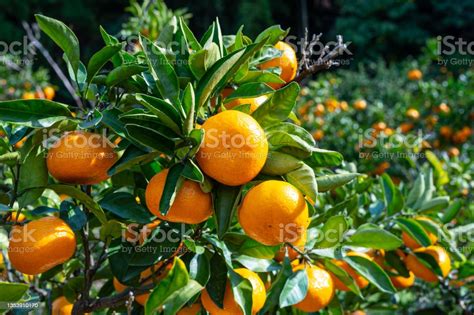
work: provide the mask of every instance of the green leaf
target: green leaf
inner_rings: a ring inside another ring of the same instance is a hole
[[[133,76],[141,73],[147,70],[147,67],[139,64],[125,64],[115,68],[109,72],[106,78],[106,85],[110,87],[114,86],[128,79]]]
[[[36,14],[35,17],[39,27],[44,32],[63,50],[73,69],[76,74],[79,67],[80,57],[80,53],[79,42],[76,36],[73,31],[62,22],[52,18],[44,16],[45,15]]]
[[[48,172],[45,157],[45,152],[41,146],[31,148],[33,149],[29,152],[21,166],[20,175],[18,183],[18,190],[20,194],[18,198],[19,207],[23,208],[31,204],[39,199],[43,193],[44,189],[48,182]],[[36,189],[35,187],[42,187]]]
[[[417,210],[420,212],[438,212],[448,207],[450,199],[450,197],[448,196],[439,196],[441,197],[436,197],[432,199],[421,204],[419,209]]]
[[[171,296],[176,297],[177,302],[179,298],[172,294],[185,287],[189,282],[189,276],[184,263],[180,258],[175,258],[172,269],[168,273],[163,279],[159,281],[157,285],[150,294],[145,306],[145,314],[148,315],[154,314],[157,309],[164,305]],[[192,285],[191,289],[194,290],[196,286]],[[187,291],[185,296],[189,295],[189,291]],[[178,302],[181,303],[182,299]],[[187,302],[185,300],[183,304]]]
[[[229,276],[235,301],[236,301],[242,310],[244,315],[252,315],[252,297],[253,289],[250,281],[244,278],[231,269],[228,270]]]
[[[384,173],[381,177],[381,181],[388,215],[392,215],[401,211],[404,206],[404,201],[403,196],[400,190],[394,184],[388,174]]]
[[[264,83],[253,82],[251,83],[247,83],[242,85],[234,91],[227,97],[225,99],[224,103],[230,102],[232,100],[240,98],[246,99],[247,98],[253,98],[273,93],[275,91],[271,87]]]
[[[26,284],[20,283],[0,282],[0,302],[6,303],[8,302],[12,302],[12,303],[20,301],[25,294],[28,290],[30,285]],[[2,306],[1,309],[5,309]]]
[[[250,45],[247,47],[229,54],[218,61],[209,69],[201,79],[196,90],[197,108],[201,108],[210,98],[215,92],[220,90],[225,86],[226,86],[233,76],[239,69],[241,65],[245,63],[255,52],[263,46],[264,42]]]
[[[173,315],[177,313],[189,300],[200,292],[201,292],[203,288],[198,282],[193,280],[189,280],[185,286],[173,292],[166,300],[163,306],[164,312],[165,315]]]
[[[294,107],[300,90],[299,84],[292,82],[286,86],[276,91],[275,92],[272,97],[260,106],[255,111],[252,115],[259,123],[263,127],[267,127],[287,119]]]
[[[102,208],[118,216],[123,219],[128,220],[142,224],[150,223],[152,217],[151,213],[144,207],[138,204],[137,203],[134,196],[126,192],[115,192],[105,195],[104,198],[98,203]]]
[[[71,198],[76,199],[86,206],[88,210],[92,212],[103,225],[107,220],[106,216],[102,208],[89,196],[85,193],[78,189],[73,186],[66,185],[60,184],[49,184],[46,188],[54,191],[58,194],[64,194],[71,197]]]
[[[435,169],[435,175],[437,179],[437,185],[438,187],[442,186],[446,184],[450,181],[448,173],[445,171],[442,164],[436,156],[432,151],[427,150],[425,153],[427,159]]]
[[[121,44],[117,44],[110,46],[106,46],[94,54],[90,59],[87,68],[87,82],[90,82],[108,61],[121,50],[122,46]]]
[[[190,48],[196,51],[201,49],[202,47],[191,30],[189,28],[184,21],[182,17],[180,17],[179,20],[179,26],[186,40],[186,41]]]
[[[286,281],[281,293],[279,301],[280,307],[282,308],[296,304],[302,301],[306,297],[308,289],[308,276],[306,270],[302,269],[304,270],[299,270],[292,274]]]
[[[382,268],[372,261],[366,258],[357,256],[347,256],[343,258],[352,268],[380,290],[380,291],[391,294],[395,294],[396,290],[391,282],[389,277]]]
[[[147,37],[140,36],[140,43],[142,46],[146,57],[150,72],[155,80],[158,89],[162,97],[167,100],[178,108],[180,108],[179,91],[179,83],[178,78],[174,69],[166,57],[157,46],[152,43]]]
[[[194,109],[195,111],[195,95],[193,85],[189,82],[183,93],[183,99],[182,101],[183,107],[185,114],[186,119],[185,120],[183,130],[184,134],[187,135],[193,130],[194,126],[195,114]]]
[[[361,226],[347,241],[348,245],[352,246],[356,246],[376,249],[393,250],[398,248],[403,245],[402,241],[397,237],[391,233],[383,229],[373,226],[369,227]]]
[[[321,167],[335,167],[341,164],[343,160],[343,156],[339,152],[322,149],[317,148],[313,148],[313,151],[310,157],[305,160],[305,163],[314,168]]]
[[[422,195],[417,200],[413,207],[416,210],[420,208],[422,204],[432,199],[432,196],[436,189],[435,188],[433,181],[433,173],[431,168],[428,173],[424,174],[423,178],[424,180],[424,190]]]
[[[240,78],[236,78],[235,81],[236,83],[241,84],[252,82],[274,83],[285,84],[283,83],[287,83],[279,77],[279,75],[262,70],[251,70],[244,74],[245,75]]]
[[[16,123],[31,127],[38,128],[49,127],[59,121],[72,117],[67,105],[43,99],[34,99],[32,100],[24,100],[0,101],[0,121],[12,123]]]
[[[182,176],[191,180],[201,183],[203,183],[205,179],[204,175],[202,172],[193,160],[189,159],[185,162],[185,167],[183,171]]]
[[[278,262],[274,261],[276,260],[268,259],[258,258],[245,255],[239,255],[234,259],[237,261],[241,264],[246,268],[255,272],[266,272],[277,271],[281,268]]]
[[[291,265],[288,257],[285,257],[283,262],[282,267],[275,280],[272,284],[268,292],[266,300],[264,306],[261,311],[262,314],[275,313],[270,311],[276,308],[280,309],[279,308],[280,296],[288,278],[293,274]]]
[[[407,198],[407,206],[413,207],[415,204],[420,198],[423,194],[425,190],[425,186],[424,178],[422,173],[420,173],[420,174],[415,181],[414,185],[410,191]]]
[[[315,143],[313,138],[310,133],[303,128],[290,123],[278,123],[265,130],[268,142],[270,146],[271,150],[285,150],[286,153],[296,156],[302,154],[306,156],[310,155],[314,147]],[[303,153],[295,154],[295,150],[302,152]]]
[[[268,44],[273,45],[277,43],[279,41],[284,39],[288,34],[290,30],[291,29],[283,30],[280,25],[273,25],[263,31],[259,34],[255,40],[255,42],[259,42],[263,40],[264,39],[268,38],[267,43]]]
[[[283,153],[275,151],[269,151],[265,164],[261,172],[264,174],[277,176],[286,174],[301,167],[304,163],[302,161],[288,154]]]
[[[179,126],[182,120],[178,111],[174,106],[167,102],[161,99],[151,96],[144,94],[135,94],[134,97],[139,103],[148,109],[151,113],[155,114],[162,123],[166,126],[173,130],[176,134],[181,134],[181,130]]]
[[[206,286],[206,289],[213,302],[220,308],[223,308],[223,304],[226,288],[226,284],[228,280],[227,271],[227,266],[225,260],[216,252],[212,257],[210,263],[212,267],[212,271],[208,282]]]
[[[318,191],[320,192],[324,192],[329,191],[342,186],[346,184],[361,175],[358,173],[341,173],[343,174],[323,175],[325,176],[316,177],[316,179],[318,187]]]
[[[340,243],[343,238],[345,233],[349,227],[348,223],[344,215],[337,215],[329,218],[325,223],[320,232],[323,237],[320,241],[316,243],[315,248],[328,248],[333,247]]]
[[[317,183],[315,177],[313,169],[305,164],[304,163],[301,167],[286,174],[285,179],[301,191],[312,200],[315,201],[317,197],[318,191]]]
[[[174,143],[164,137],[155,130],[151,128],[140,125],[134,124],[126,124],[125,127],[128,135],[127,138],[129,137],[138,143],[147,147],[149,147],[158,151],[169,155],[173,154],[174,148]]]
[[[211,273],[211,268],[210,261],[207,255],[204,253],[202,254],[195,254],[189,263],[189,274],[190,278],[195,280],[203,286],[204,286],[208,283]]]
[[[441,222],[446,224],[447,223],[448,223],[455,218],[461,209],[462,205],[462,201],[460,200],[455,200],[446,210],[442,216],[441,218]]]
[[[240,200],[241,192],[241,188],[238,186],[228,186],[221,184],[216,184],[216,185],[213,191],[213,205],[215,214],[217,229],[217,236],[221,239],[227,231],[231,225],[234,214],[238,204]]]
[[[120,158],[108,171],[108,175],[110,176],[132,168],[133,166],[141,164],[145,164],[152,161],[161,154],[160,152],[154,151],[148,153],[138,148],[133,145],[129,145],[124,152]]]
[[[163,190],[161,200],[160,198],[159,210],[162,215],[166,215],[173,203],[176,196],[181,188],[184,180],[182,176],[183,171],[185,167],[185,165],[181,163],[174,165],[170,168],[166,178],[166,182]]]
[[[196,78],[199,79],[203,77],[207,70],[209,70],[221,57],[218,46],[214,43],[210,43],[200,50],[194,53],[189,56],[189,66],[191,71]]]
[[[416,220],[404,218],[397,218],[396,222],[400,228],[418,243],[424,247],[426,247],[432,245],[429,237],[426,232],[420,224]]]

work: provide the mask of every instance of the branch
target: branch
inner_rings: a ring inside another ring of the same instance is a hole
[[[26,32],[28,38],[33,46],[38,49],[50,65],[60,79],[63,83],[66,89],[72,97],[76,103],[79,108],[84,111],[84,106],[81,101],[79,97],[77,96],[74,88],[69,80],[62,71],[58,65],[54,60],[49,53],[39,41],[37,37],[38,35],[34,36],[32,29],[29,24],[24,21],[23,20],[22,25]]]
[[[302,49],[302,58],[299,65],[299,69],[298,74],[295,79],[287,83],[288,84],[294,81],[299,83],[300,82],[307,77],[323,70],[327,70],[334,65],[339,65],[339,63],[333,60],[337,57],[343,54],[347,47],[347,44],[343,42],[343,37],[340,35],[337,36],[337,44],[331,51],[328,45],[325,45],[317,60],[313,63],[311,59],[313,52],[312,50],[316,43],[319,43],[322,35],[323,34],[313,35],[311,41],[308,41],[308,31],[306,28],[305,33],[305,37]]]

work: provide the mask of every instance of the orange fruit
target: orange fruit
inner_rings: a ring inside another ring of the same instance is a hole
[[[55,94],[55,89],[50,86],[48,86],[43,89],[43,93],[46,99],[51,100],[54,98]]]
[[[200,304],[196,303],[190,306],[186,306],[177,312],[177,315],[195,315],[200,314],[202,307]]]
[[[417,241],[411,237],[408,233],[404,232],[402,232],[402,239],[405,245],[409,248],[413,250],[421,247],[421,245],[417,243]],[[437,236],[429,231],[427,231],[424,229],[428,236],[431,242],[431,244],[435,244],[438,240]],[[415,218],[415,220],[430,221],[431,221],[429,218],[421,216]]]
[[[229,110],[241,105],[249,104],[250,106],[250,113],[252,113],[262,104],[266,101],[268,97],[264,95],[260,96],[251,98],[240,98],[234,99],[226,103],[224,100],[224,105],[227,110]]]
[[[117,161],[117,155],[113,149],[113,144],[107,139],[101,135],[82,131],[73,131],[65,134],[55,143],[49,151],[47,157],[47,166],[51,175],[59,181],[64,183],[90,185],[98,183],[109,178],[107,174],[108,169]]]
[[[52,315],[68,315],[72,314],[73,304],[68,301],[64,296],[62,296],[55,299],[52,304]]]
[[[438,111],[442,113],[447,114],[450,112],[450,107],[445,103],[441,103],[438,108]]]
[[[22,213],[19,214],[19,216],[17,211],[12,211],[11,214],[7,220],[7,222],[16,222],[20,223],[26,220],[26,218],[24,214]]]
[[[287,182],[274,180],[269,180],[261,183],[250,189],[245,196],[238,212],[239,222],[246,234],[255,240],[265,245],[276,245],[286,242],[293,242],[300,238],[305,231],[309,223],[308,212],[308,208],[303,194],[296,188]]]
[[[402,133],[406,133],[413,129],[414,125],[411,123],[406,122],[401,124],[400,124],[399,128]]]
[[[359,274],[351,267],[350,267],[348,263],[342,260],[333,260],[333,263],[346,271],[350,277],[352,277],[359,288],[366,288],[369,283],[364,277]],[[342,291],[349,291],[349,289],[343,282],[333,275],[332,277],[334,284],[335,288]],[[370,256],[364,253],[353,252],[349,252],[346,256],[357,256],[365,258],[371,260]]]
[[[301,264],[292,269],[295,271],[304,269],[306,271],[308,279],[308,289],[305,298],[294,306],[296,308],[304,312],[317,312],[327,306],[331,301],[335,294],[334,284],[330,274],[325,270],[315,266],[305,265]]]
[[[372,172],[377,175],[382,175],[389,167],[390,169],[391,164],[389,162],[385,161],[381,163],[377,166],[377,168]]]
[[[159,270],[163,263],[158,261],[158,263],[140,273],[140,282],[144,280],[144,284],[148,284],[153,281],[157,282],[164,278],[172,268],[173,264],[170,263],[158,274],[155,273]],[[114,276],[113,281],[113,285],[117,293],[121,292],[128,288],[127,286],[120,283]],[[135,300],[141,305],[145,305],[150,294],[148,293],[144,293],[137,296],[135,296]]]
[[[205,131],[204,139],[196,156],[197,161],[202,171],[219,182],[231,186],[236,186],[244,184],[256,177],[264,165],[268,154],[268,143],[264,132],[256,120],[249,115],[235,110],[227,110],[209,118],[202,126]]]
[[[440,135],[447,139],[448,139],[452,136],[453,132],[452,128],[449,126],[442,126],[440,129]]]
[[[340,107],[342,111],[347,111],[349,108],[349,106],[347,102],[345,101],[341,101],[339,104]]]
[[[294,49],[290,45],[282,41],[276,42],[275,48],[282,51],[282,56],[278,57],[265,62],[260,65],[260,69],[265,69],[279,67],[281,68],[280,78],[287,83],[294,79],[296,75],[296,72],[298,67],[298,63]],[[268,83],[272,88],[277,89],[283,86],[283,83]]]
[[[448,155],[451,157],[456,157],[460,155],[460,153],[459,149],[455,147],[450,147],[448,151]]]
[[[391,128],[387,128],[383,130],[383,132],[386,136],[390,136],[394,134],[394,130]]]
[[[22,99],[27,100],[34,99],[36,98],[35,93],[31,92],[24,92],[22,95]]]
[[[211,315],[228,315],[243,314],[243,313],[240,307],[234,299],[234,297],[231,286],[229,281],[227,281],[224,297],[223,305],[223,309],[216,305],[210,296],[206,288],[202,293],[201,300],[204,307]],[[256,314],[264,305],[266,298],[266,290],[263,282],[257,274],[245,268],[238,268],[233,270],[244,278],[250,281],[253,290],[252,295],[252,314]]]
[[[181,188],[177,194],[171,207],[166,215],[162,215],[159,209],[160,203],[169,169],[164,169],[153,177],[148,184],[145,192],[146,204],[149,210],[160,219],[172,222],[176,222],[190,224],[196,224],[206,221],[212,214],[212,199],[210,193],[203,192],[199,184],[200,183],[185,179]]]
[[[445,249],[439,246],[434,245],[426,247],[415,249],[413,253],[422,253],[430,255],[435,259],[441,271],[443,278],[445,278],[449,273],[451,269],[451,263],[450,258],[448,254]],[[421,262],[418,259],[414,254],[409,254],[406,258],[406,265],[409,270],[417,277],[422,279],[428,282],[437,282],[438,278],[436,274],[427,267]]]
[[[386,129],[387,127],[386,123],[382,121],[375,123],[372,125],[372,129],[373,128],[377,131],[382,131]]]
[[[288,250],[288,256],[290,260],[291,261],[292,261],[298,258],[299,254],[297,251],[290,246],[286,245],[283,245],[275,255],[275,259],[280,262],[283,261],[286,253],[286,250]],[[307,234],[303,233],[299,239],[292,243],[292,245],[299,249],[300,251],[304,251],[307,239]]]
[[[419,69],[413,69],[407,72],[407,78],[412,81],[416,81],[422,79],[423,74],[422,73]]]
[[[359,99],[354,102],[354,108],[359,111],[361,111],[365,110],[367,106],[367,102],[365,100]]]
[[[411,108],[406,111],[406,116],[411,119],[414,120],[418,120],[420,116],[419,111],[413,108]]]
[[[74,254],[76,246],[76,239],[74,233],[68,225],[62,220],[51,216],[32,221],[22,226],[14,226],[11,232],[8,251],[9,259],[13,267],[20,272],[30,275],[34,275],[42,273],[70,259]]]
[[[324,131],[323,131],[319,129],[315,131],[314,131],[312,135],[314,139],[314,140],[319,141],[323,139],[324,135]]]
[[[404,277],[400,275],[396,276],[390,276],[390,279],[392,283],[395,287],[399,289],[404,289],[413,286],[413,285],[415,281],[415,275],[412,273],[414,272],[409,271],[409,277]]]
[[[14,148],[19,149],[21,149],[27,140],[28,139],[27,137],[23,137],[21,140],[16,143],[15,142]]]
[[[322,116],[324,113],[325,112],[325,108],[323,104],[319,103],[318,103],[315,108],[313,112],[314,115],[317,116]]]

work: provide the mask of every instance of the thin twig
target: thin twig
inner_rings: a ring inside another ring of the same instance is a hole
[[[28,38],[33,46],[40,51],[40,52],[44,57],[50,65],[60,79],[63,83],[66,89],[72,97],[79,108],[84,111],[85,110],[80,98],[76,95],[76,91],[69,80],[58,65],[54,60],[49,53],[33,33],[32,29],[29,24],[24,21],[23,20],[22,25],[26,32]]]

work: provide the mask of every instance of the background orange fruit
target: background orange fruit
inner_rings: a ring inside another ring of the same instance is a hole
[[[335,293],[333,281],[330,274],[324,269],[314,266],[304,265],[302,264],[295,267],[294,271],[305,269],[308,277],[308,290],[305,298],[300,302],[295,305],[295,308],[305,312],[317,312],[327,306],[331,301]]]
[[[258,175],[265,163],[268,153],[268,143],[264,132],[256,120],[249,115],[235,110],[227,110],[209,118],[202,126],[205,131],[204,139],[196,157],[201,170],[209,176],[221,183],[231,186],[236,186],[244,184],[248,182]]]
[[[22,226],[14,226],[12,230],[9,242],[8,254],[10,262],[15,269],[23,273],[30,275],[35,275],[46,271],[68,260],[73,256],[76,246],[76,239],[74,233],[71,229],[63,220],[51,216],[32,221]]]
[[[248,191],[244,198],[238,213],[240,224],[245,232],[252,238],[265,245],[276,245],[286,242],[294,242],[298,240],[306,230],[309,222],[308,217],[308,208],[304,197],[300,191],[292,185],[283,181],[270,180],[261,183],[255,186]]]
[[[421,247],[421,245],[407,233],[403,231],[402,234],[402,239],[405,245],[411,249],[413,250]],[[433,233],[424,229],[428,236],[430,240],[432,245],[436,243],[438,239],[436,235]],[[420,216],[415,218],[416,220],[431,221],[429,218],[424,217]]]
[[[200,304],[196,303],[190,306],[186,306],[177,312],[177,315],[195,315],[200,314],[202,307]]]
[[[295,51],[287,42],[280,41],[275,44],[275,48],[282,51],[282,56],[278,57],[265,62],[260,65],[260,69],[265,69],[277,67],[281,68],[280,78],[286,82],[289,82],[295,78],[298,66],[298,63]],[[269,83],[269,85],[275,89],[282,87],[285,84],[281,83]]]
[[[73,304],[68,301],[64,296],[62,296],[55,299],[52,304],[52,315],[68,315],[72,314]]]
[[[212,201],[210,193],[204,193],[197,182],[189,180],[184,180],[182,187],[177,194],[171,207],[166,215],[162,215],[159,210],[159,206],[168,173],[168,169],[163,170],[152,178],[147,186],[145,195],[147,207],[151,212],[162,220],[191,224],[196,224],[207,220],[212,214]]]
[[[82,131],[73,131],[65,134],[58,140],[48,152],[47,161],[47,166],[51,175],[59,181],[65,183],[89,185],[90,184],[96,184],[108,178],[107,171],[117,160],[117,155],[113,149],[113,144],[101,135]]]
[[[345,270],[354,280],[359,288],[366,288],[369,283],[363,276],[358,273],[351,267],[350,267],[348,263],[342,260],[333,260],[333,263]],[[342,291],[349,291],[349,288],[340,280],[336,276],[332,276],[335,288]],[[370,256],[364,253],[353,252],[349,252],[346,256],[357,256],[365,258],[371,260]]]

